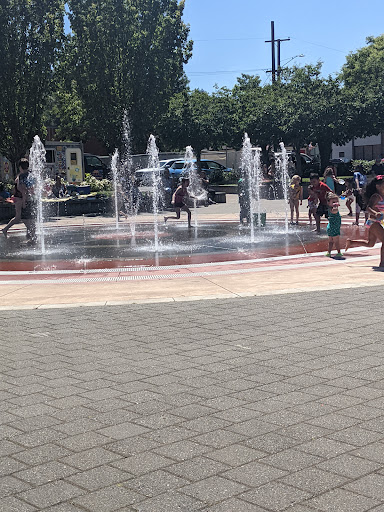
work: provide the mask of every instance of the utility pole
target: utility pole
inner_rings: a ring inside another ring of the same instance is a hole
[[[271,21],[271,40],[265,41],[267,43],[271,43],[272,64],[272,68],[270,72],[272,73],[272,83],[276,82],[276,74],[280,79],[281,69],[280,53],[281,47],[281,41],[290,41],[290,38],[284,39],[275,39],[274,22],[275,21]],[[277,41],[277,72],[276,69],[275,46],[275,45]]]
[[[271,68],[272,76],[272,83],[274,83],[276,79],[276,75],[275,58],[275,46],[274,27],[274,21],[271,21],[271,40],[267,41],[264,42],[268,43],[271,43],[272,63],[272,70]]]
[[[281,58],[280,60],[281,52],[281,42],[284,41],[289,41],[290,39],[291,38],[288,38],[284,39],[277,39],[277,76],[280,81],[281,69]]]

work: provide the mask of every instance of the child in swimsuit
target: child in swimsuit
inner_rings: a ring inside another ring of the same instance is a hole
[[[335,243],[337,253],[334,259],[341,259],[344,257],[340,251],[340,237],[341,217],[338,209],[340,205],[338,196],[332,192],[327,193],[327,200],[329,212],[328,213],[328,218],[327,233],[329,238],[327,257],[331,257],[331,252]]]
[[[299,217],[299,203],[302,204],[303,194],[303,190],[301,184],[301,179],[299,175],[294,175],[291,180],[289,191],[289,201],[291,213],[291,220],[290,224],[293,225],[295,224],[298,225]],[[293,221],[294,215],[294,211],[296,211],[296,222]]]
[[[308,188],[308,212],[309,222],[311,226],[312,224],[312,217],[315,218],[316,210],[317,212],[318,200],[319,202],[318,197],[312,185],[309,185]]]
[[[176,219],[176,220],[180,219],[181,210],[185,211],[188,216],[188,227],[191,228],[191,212],[188,207],[186,203],[190,196],[187,189],[189,185],[189,179],[184,177],[180,186],[177,188],[172,197],[172,204],[174,208],[176,213],[176,217],[170,216],[164,217],[164,224],[170,219]]]
[[[366,199],[368,204],[367,209],[369,216],[365,225],[369,227],[368,240],[355,240],[347,239],[345,251],[346,251],[351,247],[359,247],[357,246],[373,247],[377,240],[382,242],[380,263],[379,268],[384,267],[384,175],[378,175],[366,186]]]
[[[349,211],[348,215],[353,217],[353,214],[351,206],[354,200],[354,196],[353,181],[352,179],[347,179],[346,182],[346,189],[345,193],[346,201],[346,206]]]

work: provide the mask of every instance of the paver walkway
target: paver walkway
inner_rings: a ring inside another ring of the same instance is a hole
[[[30,512],[38,510],[53,512],[259,512],[288,510],[292,512],[384,512],[384,350],[382,326],[381,286],[340,290],[190,302],[40,310],[2,311],[1,358],[1,504],[1,512]]]

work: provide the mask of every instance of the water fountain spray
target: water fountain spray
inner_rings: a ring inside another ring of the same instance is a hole
[[[131,151],[131,131],[127,112],[125,110],[123,120],[123,132],[120,165],[120,177],[121,181],[124,207],[129,217],[129,223],[132,236],[135,236],[138,211],[139,207],[139,194],[137,186],[135,182],[135,173],[132,160]]]
[[[46,162],[46,151],[39,137],[36,135],[29,153],[30,161],[31,177],[33,184],[33,198],[35,206],[36,224],[36,230],[37,240],[42,254],[45,254],[45,235],[44,230],[43,207],[42,199],[44,187],[44,174]]]
[[[158,149],[156,145],[155,137],[151,134],[148,141],[147,150],[147,154],[149,157],[149,163],[148,167],[152,170],[152,198],[154,221],[154,244],[156,253],[159,249],[159,206],[161,199],[162,194],[161,183],[161,171],[159,165],[159,156]]]
[[[263,175],[262,171],[261,154],[261,148],[253,148],[252,171],[251,175],[254,180],[254,191],[256,204],[257,222],[258,227],[261,227],[261,216],[262,212],[261,203],[261,191]]]
[[[241,162],[241,174],[244,181],[246,191],[248,196],[247,200],[249,207],[251,239],[252,244],[255,239],[255,228],[254,224],[256,208],[256,188],[254,172],[253,152],[251,143],[247,133],[244,134]]]
[[[288,168],[288,156],[283,141],[280,144],[281,153],[277,154],[277,167],[278,177],[280,181],[282,186],[283,196],[285,204],[285,232],[288,233],[288,229],[289,225],[288,221],[289,215],[289,203],[288,205],[289,197],[289,184],[290,180]]]
[[[184,158],[185,162],[184,166],[183,173],[188,176],[189,180],[189,185],[188,190],[193,199],[194,211],[194,226],[197,230],[198,223],[197,204],[198,200],[205,200],[207,196],[206,192],[202,186],[202,182],[197,170],[197,167],[194,161],[194,157],[193,148],[187,145]]]
[[[121,193],[120,187],[121,189],[119,174],[119,154],[117,148],[112,157],[111,163],[112,177],[113,181],[114,199],[115,219],[116,225],[116,229],[120,228],[119,227],[119,197]]]

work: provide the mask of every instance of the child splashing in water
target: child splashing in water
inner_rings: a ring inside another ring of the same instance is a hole
[[[299,175],[294,175],[291,180],[289,191],[289,201],[291,213],[291,220],[290,224],[292,225],[296,224],[297,226],[299,223],[299,203],[302,204],[303,194],[303,189],[301,185],[301,179]],[[294,210],[296,213],[296,222],[294,222]]]
[[[366,186],[366,199],[368,203],[367,209],[369,216],[365,224],[369,227],[368,240],[355,240],[347,239],[345,251],[352,247],[364,246],[367,247],[373,247],[377,240],[382,242],[380,263],[379,268],[384,267],[384,175],[378,175]]]
[[[340,205],[338,196],[332,192],[328,192],[326,197],[329,211],[328,214],[328,218],[327,233],[329,238],[328,251],[326,254],[327,257],[331,257],[331,254],[334,243],[336,248],[337,253],[334,259],[342,259],[343,256],[340,250],[340,237],[341,217],[338,209]]]
[[[172,204],[176,212],[176,216],[164,216],[164,224],[170,219],[176,219],[176,220],[180,219],[181,210],[186,211],[188,218],[188,228],[192,228],[191,221],[191,212],[187,205],[188,198],[193,197],[188,193],[189,179],[184,177],[182,180],[181,185],[178,186],[172,197]]]

